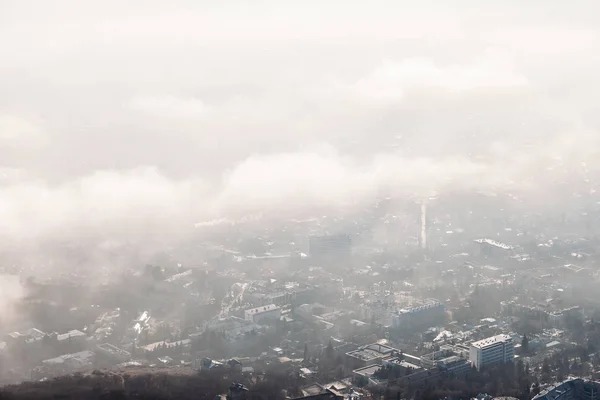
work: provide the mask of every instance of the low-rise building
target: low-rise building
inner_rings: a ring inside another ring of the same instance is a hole
[[[245,319],[258,324],[262,322],[268,321],[279,320],[281,316],[281,309],[274,304],[268,305],[250,309],[244,311]]]
[[[458,376],[467,374],[472,368],[472,364],[467,360],[461,358],[457,356],[450,356],[437,361],[437,365],[439,369],[450,374]]]
[[[212,332],[216,332],[222,334],[225,339],[229,341],[235,341],[243,337],[247,334],[253,332],[257,332],[261,329],[260,326],[249,320],[244,319],[232,316],[218,319],[209,322],[206,328],[207,331]],[[199,334],[194,334],[189,337],[197,336]]]
[[[64,355],[42,361],[42,364],[46,369],[50,375],[54,375],[70,373],[87,371],[93,368],[95,357],[95,353],[88,350]]]
[[[376,373],[381,370],[381,365],[377,364],[373,364],[366,366],[353,370],[353,379],[358,383],[363,379],[364,383],[376,385],[381,385],[386,383],[387,379],[381,379],[376,376]]]
[[[82,344],[85,343],[85,338],[86,340],[87,336],[85,333],[78,330],[72,330],[63,334],[59,334],[55,337],[59,343],[78,343]]]
[[[97,346],[96,349],[98,355],[102,355],[105,360],[116,363],[120,363],[128,361],[131,359],[131,353],[113,345],[109,343],[104,343]]]
[[[397,329],[410,329],[422,327],[432,324],[437,324],[445,319],[445,306],[437,300],[431,299],[424,304],[416,307],[398,310],[392,317],[392,326]]]
[[[384,358],[400,354],[399,350],[383,344],[375,343],[361,347],[356,350],[346,353],[346,359],[348,364],[353,368],[359,368],[367,366],[367,365],[380,364]]]
[[[18,344],[22,344],[28,346],[32,346],[41,345],[42,341],[47,334],[36,328],[32,328],[22,332],[15,332],[9,333],[6,337],[6,342],[10,345]]]

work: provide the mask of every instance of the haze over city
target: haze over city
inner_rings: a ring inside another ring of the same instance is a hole
[[[102,229],[104,224],[134,224],[151,219],[171,221],[196,217],[201,220],[227,216],[230,211],[262,211],[283,202],[297,202],[300,208],[350,197],[371,199],[378,189],[386,184],[407,193],[451,187],[490,187],[525,186],[530,190],[550,180],[544,173],[549,159],[559,158],[578,167],[581,156],[593,169],[598,135],[598,27],[596,2],[457,2],[455,6],[434,1],[353,3],[239,2],[146,1],[142,2],[3,1],[0,28],[1,61],[0,128],[3,183],[1,201],[3,232],[15,236],[48,235],[71,226]]]
[[[524,365],[515,385],[484,386],[492,396],[506,394],[529,400],[568,375],[594,378],[596,345],[600,299],[591,288],[598,280],[596,227],[600,221],[600,3],[592,0],[473,1],[289,1],[187,0],[155,1],[0,0],[0,323],[0,384],[45,379],[78,371],[48,368],[84,351],[92,366],[112,369],[126,362],[196,369],[201,360],[252,357],[270,365],[273,347],[292,360],[294,377],[311,369],[313,378],[282,388],[297,396],[310,384],[323,385],[333,379],[371,382],[360,387],[402,388],[407,398],[428,397],[397,377],[378,381],[348,360],[374,342],[415,356],[402,359],[430,373],[439,367],[424,360],[445,345],[479,373],[483,357],[462,354],[455,346],[477,349],[488,339],[518,345],[505,364]],[[265,327],[248,311],[260,306],[281,318]],[[408,324],[402,315],[431,306],[439,313]],[[255,332],[260,340],[209,336],[214,332]],[[83,341],[67,347],[57,337],[76,330]],[[543,368],[544,361],[571,364],[579,356],[577,369]],[[424,338],[432,331],[453,334],[442,343]],[[169,344],[186,341],[184,352],[171,354]],[[28,343],[44,340],[43,351],[32,351]],[[559,340],[562,353],[543,346]],[[489,377],[475,374],[470,378],[484,385]],[[578,309],[577,323],[566,310]]]

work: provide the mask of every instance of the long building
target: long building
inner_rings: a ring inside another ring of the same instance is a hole
[[[260,324],[262,322],[266,320],[272,321],[275,320],[279,320],[281,316],[281,309],[273,303],[269,305],[263,306],[247,310],[245,310],[245,319],[254,323]]]
[[[445,306],[437,300],[429,299],[425,304],[411,308],[398,310],[393,316],[392,321],[392,327],[399,329],[410,329],[426,327],[428,325],[436,325],[445,319]]]
[[[533,398],[533,400],[596,400],[600,399],[600,382],[590,381],[586,381],[580,378],[571,379],[558,384],[544,391]]]
[[[501,334],[472,343],[470,347],[469,359],[475,367],[479,370],[483,367],[490,365],[501,363],[506,363],[512,361],[514,357],[514,341],[509,335]]]
[[[313,236],[309,238],[309,253],[311,258],[315,258],[331,256],[350,256],[352,251],[352,240],[351,235],[341,234],[339,235]]]
[[[346,359],[349,365],[350,365],[354,368],[360,368],[372,365],[379,365],[385,357],[393,356],[401,354],[401,351],[392,347],[383,344],[375,343],[373,344],[363,346],[358,349],[346,353]]]

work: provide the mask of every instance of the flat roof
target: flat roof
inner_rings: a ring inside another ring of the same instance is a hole
[[[120,348],[109,343],[105,343],[97,345],[98,348],[112,354],[114,354],[126,356],[130,356],[129,352]]]
[[[258,314],[266,312],[273,311],[279,309],[278,305],[272,304],[264,306],[258,307],[251,309],[245,310],[245,313],[252,314]]]
[[[78,330],[72,330],[66,333],[57,335],[57,340],[59,341],[66,340],[72,337],[83,337],[87,336],[86,334]]]
[[[498,343],[512,341],[512,338],[508,335],[504,334],[500,334],[495,336],[478,341],[471,344],[471,347],[482,349],[492,346]]]
[[[373,365],[366,366],[355,370],[352,372],[362,375],[366,376],[370,376],[374,374],[375,372],[381,368],[381,365],[377,364],[373,364]]]
[[[361,359],[362,360],[370,360],[391,355],[395,351],[399,353],[399,350],[396,349],[389,346],[375,343],[370,345],[365,346],[353,351],[346,353],[349,356]]]
[[[47,365],[58,364],[62,364],[70,360],[74,360],[78,362],[88,362],[96,355],[91,351],[85,350],[80,352],[62,355],[58,357],[53,358],[42,361],[42,363]]]

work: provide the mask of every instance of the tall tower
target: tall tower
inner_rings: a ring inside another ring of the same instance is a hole
[[[420,235],[420,244],[422,249],[426,250],[427,248],[427,206],[425,202],[424,201],[421,205],[421,214]]]

